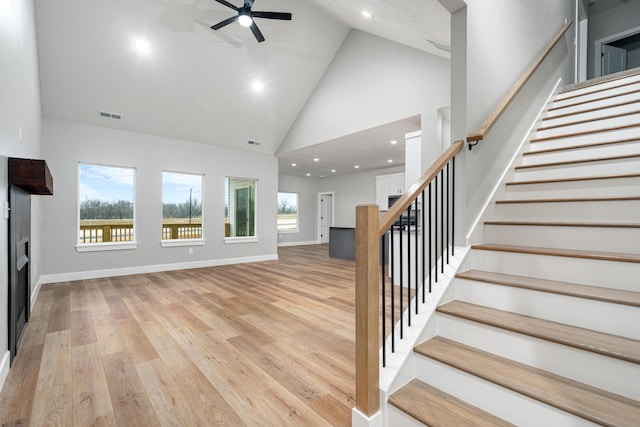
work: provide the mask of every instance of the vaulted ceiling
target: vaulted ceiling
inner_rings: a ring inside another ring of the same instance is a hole
[[[208,27],[233,15],[232,10],[212,0],[120,0],[98,1],[76,0],[36,0],[37,25],[43,113],[45,117],[79,122],[178,139],[274,154],[352,27],[428,52],[447,57],[446,47],[449,43],[449,15],[437,0],[256,0],[254,10],[292,12],[292,21],[261,19],[256,20],[267,41],[259,44],[248,29],[233,24],[214,32]],[[119,121],[100,117],[100,111],[122,115]],[[136,45],[141,39],[146,45],[146,54],[137,50]],[[374,16],[366,20],[360,12],[366,9]],[[256,81],[263,85],[262,90],[254,90]],[[241,0],[228,0],[240,7]]]

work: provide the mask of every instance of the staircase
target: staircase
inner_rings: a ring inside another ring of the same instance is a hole
[[[484,222],[484,244],[473,245],[465,261],[466,271],[459,272],[452,284],[454,299],[439,306],[435,318],[435,336],[415,347],[413,361],[416,378],[390,395],[387,426],[488,426],[507,425],[530,426],[581,426],[585,425],[640,426],[640,68],[565,89],[555,97],[505,189],[505,199],[496,202],[494,220]]]

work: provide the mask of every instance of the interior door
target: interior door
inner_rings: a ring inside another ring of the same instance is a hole
[[[606,45],[602,45],[602,76],[626,70],[627,51],[626,49],[604,44]]]
[[[333,211],[332,198],[334,197],[330,194],[323,194],[320,198],[320,239],[321,243],[328,243],[330,238],[329,235],[329,230],[333,223]]]
[[[29,318],[30,310],[30,216],[30,194],[17,187],[9,185],[9,194],[10,211],[9,220],[9,339],[9,346],[12,362],[16,355]]]

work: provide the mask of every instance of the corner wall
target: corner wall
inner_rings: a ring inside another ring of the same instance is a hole
[[[0,9],[0,202],[8,201],[7,157],[41,158],[41,114],[39,72],[37,53],[34,4],[33,0],[2,1]],[[3,273],[0,277],[0,389],[4,382],[9,369],[8,348],[8,222],[5,218],[0,227],[0,269]],[[32,196],[31,259],[31,273],[32,295],[35,290],[40,276],[42,254],[41,245],[41,196]]]

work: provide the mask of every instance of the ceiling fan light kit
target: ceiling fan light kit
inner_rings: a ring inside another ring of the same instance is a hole
[[[225,0],[214,0],[232,9],[237,12],[237,15],[222,21],[212,26],[211,29],[218,30],[236,21],[238,21],[241,26],[250,28],[255,37],[258,42],[263,42],[265,39],[263,35],[257,26],[254,18],[262,18],[280,20],[292,20],[292,13],[278,12],[252,11],[254,0],[244,0],[244,7],[238,7]]]

